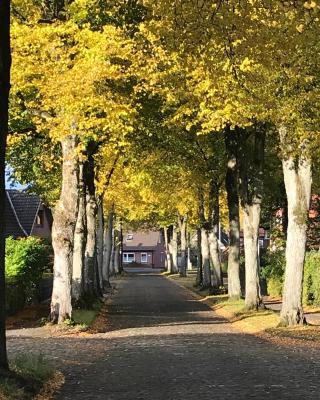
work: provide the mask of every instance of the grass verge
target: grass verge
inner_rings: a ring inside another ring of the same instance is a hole
[[[235,328],[243,332],[251,334],[262,335],[266,338],[290,345],[295,344],[305,344],[320,347],[320,326],[316,326],[310,325],[292,328],[278,327],[279,321],[279,312],[267,309],[256,311],[251,311],[245,310],[244,300],[233,301],[228,299],[227,295],[210,295],[208,290],[201,290],[195,286],[195,273],[191,273],[188,277],[182,278],[177,274],[173,275],[166,274],[167,278],[173,280],[179,285],[184,287],[192,291],[199,301],[203,302],[210,306],[218,315],[225,317],[228,321],[232,323]],[[305,310],[311,312],[316,312],[320,310],[316,309],[310,309],[310,307]]]
[[[0,400],[28,400],[35,399],[39,400],[46,399],[51,399],[55,390],[64,382],[63,375],[55,371],[51,364],[40,354],[36,355],[32,354],[25,355],[23,354],[16,357],[10,364],[10,372],[4,376],[0,376]]]
[[[81,309],[83,308],[74,309],[72,315],[72,320],[66,320],[65,323],[73,332],[84,332],[88,331],[98,316],[103,306],[103,302],[99,300],[100,301],[95,301],[89,309]]]
[[[180,278],[178,274],[174,275],[168,275],[167,277],[182,286],[192,291],[197,296],[198,300],[205,303],[209,306],[219,315],[224,317],[228,320],[238,329],[247,333],[256,333],[264,331],[271,328],[276,328],[279,321],[278,313],[270,310],[250,311],[245,310],[244,300],[239,300],[235,301],[229,300],[227,295],[211,295],[209,290],[202,290],[195,286],[195,280],[196,274],[193,272],[187,277]]]

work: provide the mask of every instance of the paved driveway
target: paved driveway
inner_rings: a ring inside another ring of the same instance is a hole
[[[218,316],[206,305],[196,300],[189,292],[163,277],[155,274],[136,274],[117,281],[117,290],[109,309],[110,332],[85,338],[34,339],[30,337],[22,340],[11,338],[10,342],[11,346],[29,346],[32,351],[35,347],[53,358],[66,375],[66,382],[57,396],[57,400],[81,399],[86,400],[167,400],[290,399],[320,399],[320,356],[316,350],[297,347],[293,348],[281,347],[258,338],[235,331],[228,322]]]

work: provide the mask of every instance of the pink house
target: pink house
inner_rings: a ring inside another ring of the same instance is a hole
[[[133,266],[146,267],[150,267],[158,269],[165,269],[165,252],[163,236],[160,231],[155,231],[151,230],[149,231],[128,231],[123,234],[123,265],[128,267]]]

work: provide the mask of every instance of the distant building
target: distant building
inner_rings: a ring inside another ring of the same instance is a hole
[[[136,232],[130,231],[123,233],[123,266],[134,266],[158,268],[165,269],[165,250],[163,237],[160,231],[138,231]]]
[[[270,243],[270,232],[269,230],[262,227],[260,227],[259,230],[259,245],[260,249],[266,249],[269,247]],[[242,249],[244,246],[244,234],[242,229],[240,232],[240,245]]]
[[[50,238],[53,219],[50,209],[43,204],[40,199],[39,196],[22,191],[11,189],[13,190],[6,190],[5,228],[5,236],[7,237],[11,236],[17,238],[32,236],[36,236],[44,238]]]

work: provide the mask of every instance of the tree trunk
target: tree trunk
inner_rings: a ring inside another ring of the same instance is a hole
[[[87,236],[85,252],[84,284],[85,290],[86,295],[92,298],[96,297],[98,295],[97,290],[96,262],[96,222],[97,206],[95,196],[87,193],[86,211],[87,221]]]
[[[198,286],[202,286],[203,282],[203,276],[202,263],[201,244],[201,228],[197,228],[197,272],[196,285]]]
[[[206,288],[211,287],[211,278],[210,257],[210,252],[209,245],[208,232],[203,226],[201,229],[201,247],[202,263],[203,279],[202,286]]]
[[[201,247],[201,229],[199,228],[197,228],[197,274],[196,285],[198,286],[202,286],[203,282],[202,260]]]
[[[6,144],[8,129],[8,102],[10,87],[10,69],[11,65],[10,42],[10,0],[1,0],[0,5],[0,372],[8,370],[8,365],[6,343],[5,325],[6,315],[5,290],[5,228],[4,224],[5,218],[5,200],[6,196],[5,187],[5,162]]]
[[[116,229],[115,228],[114,235],[114,246],[113,265],[113,269],[115,274],[119,274],[120,270],[120,230]]]
[[[101,292],[99,286],[98,265],[97,260],[97,226],[96,222],[97,212],[97,206],[95,188],[95,169],[93,153],[88,152],[88,158],[84,165],[84,178],[86,186],[86,206],[87,228],[87,236],[85,253],[84,272],[84,286],[86,297],[93,299],[101,295]]]
[[[249,131],[249,135],[246,131],[240,133],[242,136],[240,151],[241,157],[240,161],[241,195],[241,200],[244,213],[244,230],[245,272],[246,277],[245,282],[245,304],[247,309],[252,309],[257,310],[262,304],[259,279],[260,270],[259,249],[259,230],[263,189],[264,160],[265,140],[266,132],[263,126],[256,125],[253,132]],[[253,143],[249,142],[252,132]]]
[[[311,164],[304,146],[302,144],[298,160],[291,155],[285,156],[282,163],[283,165],[284,178],[288,202],[288,224],[286,248],[286,264],[284,285],[283,292],[283,301],[281,313],[281,324],[287,326],[302,325],[305,321],[302,306],[302,289],[304,265],[306,246],[306,238],[308,214],[310,204],[312,179]],[[287,132],[286,128],[281,128],[280,131],[281,142],[283,149],[287,149]]]
[[[219,242],[217,237],[217,233],[215,229],[212,229],[208,234],[209,247],[210,253],[210,257],[213,268],[212,286],[216,287],[220,287],[223,286],[222,279],[222,272],[220,259],[219,252]]]
[[[178,236],[177,229],[176,225],[173,225],[172,238],[169,243],[169,249],[171,257],[172,263],[172,273],[176,274],[177,273],[179,272],[178,267]]]
[[[78,213],[75,231],[74,236],[74,241],[72,269],[72,298],[73,302],[78,303],[82,297],[83,291],[83,283],[84,262],[86,242],[87,233],[86,230],[86,194],[85,187],[83,179],[83,166],[82,162],[79,166],[79,202]]]
[[[203,190],[199,190],[198,197],[198,216],[200,224],[199,234],[198,241],[198,245],[200,245],[201,261],[202,282],[202,286],[206,288],[211,286],[211,279],[210,256],[210,251],[208,233],[208,228],[209,224],[205,217],[204,199]]]
[[[109,212],[108,219],[108,223],[104,230],[104,245],[103,266],[103,271],[102,269],[103,277],[103,284],[104,288],[108,288],[111,286],[109,281],[110,275],[110,264],[111,260],[112,244],[113,221],[113,217],[114,211],[113,206],[112,208]]]
[[[191,250],[190,245],[188,245],[187,252],[187,271],[192,271],[193,267],[191,259]]]
[[[165,227],[164,230],[165,245],[166,263],[166,267],[169,274],[173,273],[172,268],[172,260],[169,247],[169,228]]]
[[[220,186],[218,182],[213,180],[210,182],[209,205],[209,221],[210,229],[208,233],[209,246],[210,252],[210,257],[213,268],[213,273],[212,286],[217,287],[223,286],[221,265],[220,258],[220,251],[218,238],[219,226],[219,216],[220,212],[219,201],[219,194]]]
[[[243,223],[244,241],[245,263],[245,304],[247,309],[258,309],[262,302],[260,290],[259,275],[259,257],[258,253],[259,239],[260,211],[260,204],[253,204],[251,205],[246,205],[244,209],[244,219]]]
[[[179,216],[178,219],[181,241],[180,247],[181,253],[180,272],[180,276],[182,277],[186,277],[187,275],[187,217],[186,215],[184,216]]]
[[[120,219],[119,234],[119,268],[119,272],[121,275],[124,270],[123,269],[123,226],[122,219]]]
[[[54,221],[52,231],[52,243],[54,251],[54,276],[50,318],[53,323],[60,323],[67,319],[71,318],[72,310],[71,300],[72,270],[74,235],[77,220],[79,201],[79,190],[78,186],[79,180],[79,161],[76,154],[77,138],[74,134],[66,137],[62,141],[62,154],[63,158],[62,173],[62,188],[60,198],[54,213]]]
[[[104,216],[103,203],[103,199],[101,196],[98,201],[97,223],[97,265],[98,269],[99,287],[99,292],[103,291],[103,267],[104,245]]]
[[[109,270],[110,276],[114,276],[115,274],[114,264],[115,254],[115,239],[116,231],[114,227],[113,228],[112,232],[112,236],[111,241],[112,241],[111,254],[109,266]]]
[[[230,299],[238,300],[241,296],[240,273],[240,229],[239,206],[238,183],[238,171],[237,148],[237,141],[235,137],[235,133],[228,129],[225,134],[225,140],[228,160],[227,165],[226,182],[227,198],[229,217],[229,234],[228,269],[228,294]]]

